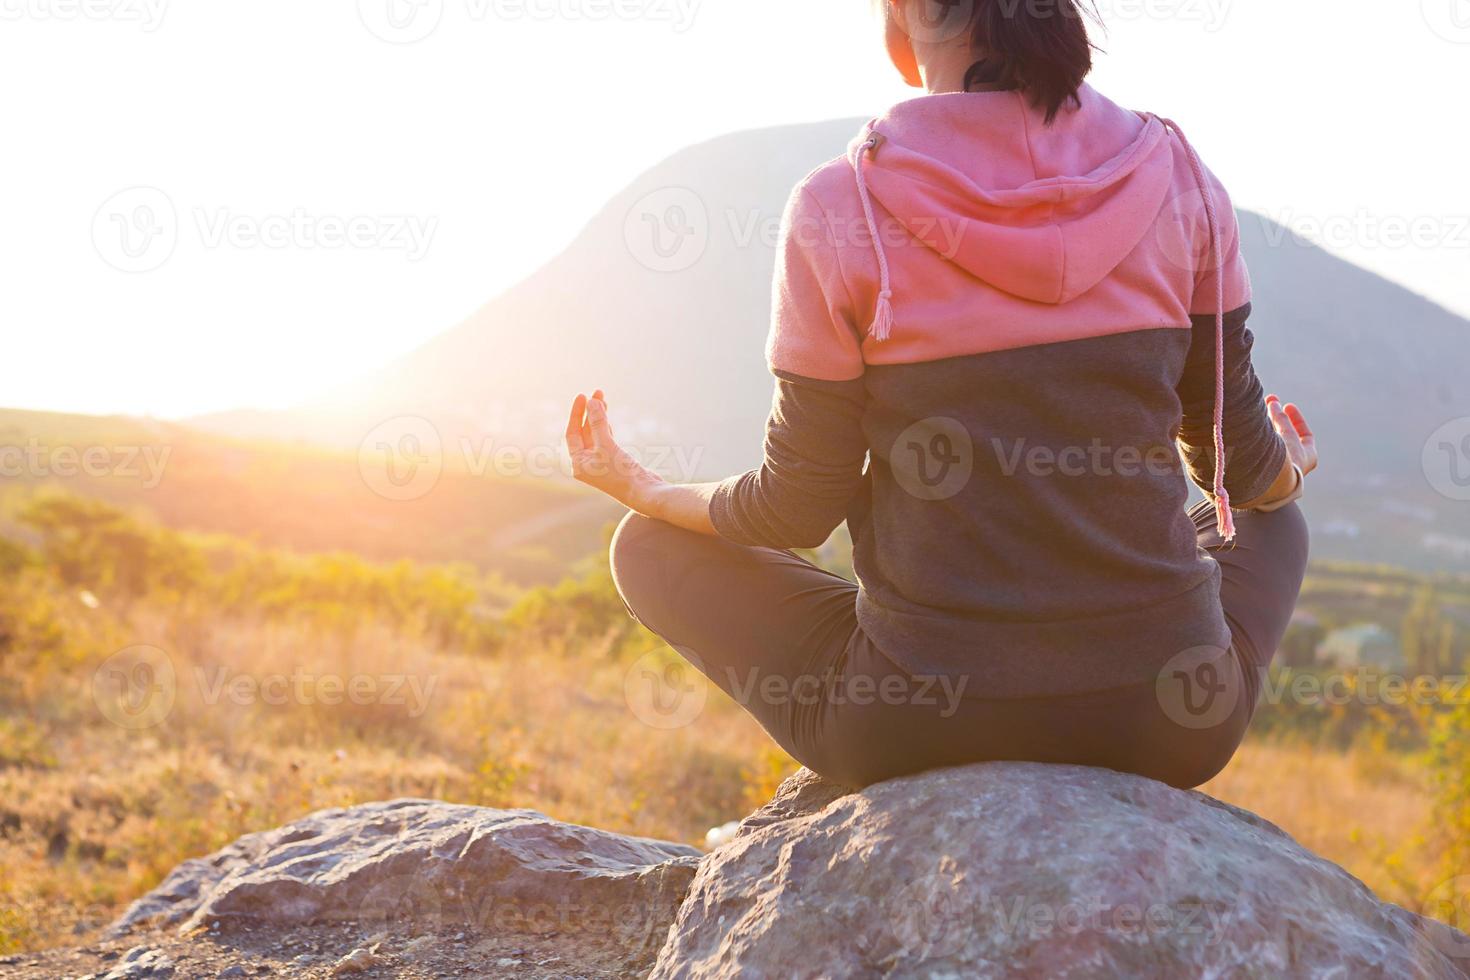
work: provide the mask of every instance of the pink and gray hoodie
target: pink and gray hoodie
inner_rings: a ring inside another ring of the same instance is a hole
[[[1250,360],[1249,285],[1230,199],[1171,122],[1124,110],[1086,86],[1052,124],[1017,91],[932,95],[901,103],[865,127],[847,154],[810,173],[789,199],[777,268],[767,357],[778,382],[761,468],[721,484],[710,508],[718,532],[741,544],[786,548],[819,545],[844,518],[853,536],[859,624],[890,658],[913,673],[979,673],[985,697],[1022,697],[1101,690],[1151,680],[1170,657],[1188,648],[1230,645],[1219,601],[1218,566],[1197,546],[1179,448],[1192,478],[1221,501],[1221,529],[1229,534],[1229,502],[1263,496],[1284,465],[1285,448],[1271,426]]]

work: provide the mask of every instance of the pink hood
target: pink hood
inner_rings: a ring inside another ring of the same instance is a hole
[[[1154,227],[1171,186],[1174,156],[1163,122],[1124,110],[1085,88],[1080,109],[1062,113],[1050,127],[1040,126],[1011,93],[994,93],[1006,111],[976,114],[973,94],[930,96],[903,103],[875,122],[850,147],[849,156],[876,200],[920,241],[935,243],[948,261],[1006,293],[1036,302],[1061,305],[1078,297],[1109,276]],[[962,236],[934,238],[934,227],[963,229]]]

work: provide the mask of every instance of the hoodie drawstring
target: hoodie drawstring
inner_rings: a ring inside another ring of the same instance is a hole
[[[870,132],[869,138],[857,149],[857,158],[853,161],[858,192],[867,222],[880,272],[880,288],[875,309],[875,316],[868,333],[877,343],[889,339],[893,325],[892,296],[890,273],[885,250],[881,240],[864,171],[864,163],[869,152],[875,152],[882,141],[881,134]]]
[[[1225,460],[1224,413],[1225,391],[1224,336],[1224,306],[1225,300],[1223,254],[1219,224],[1214,197],[1205,175],[1202,162],[1181,128],[1174,121],[1156,116],[1166,128],[1177,136],[1188,157],[1195,181],[1202,196],[1210,237],[1209,246],[1216,287],[1215,318],[1215,396],[1213,428],[1215,458],[1214,495],[1218,528],[1226,544],[1233,540],[1236,532],[1229,495],[1225,485]]]

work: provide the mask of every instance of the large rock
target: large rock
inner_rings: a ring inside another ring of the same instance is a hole
[[[651,975],[656,978],[968,977],[1459,977],[1470,963],[1470,936],[1379,900],[1353,876],[1304,849],[1269,822],[1198,793],[1179,791],[1143,778],[1090,768],[999,763],[933,772],[848,793],[805,772],[786,782],[773,802],[746,820],[733,840],[705,858]]]
[[[243,837],[215,854],[179,865],[156,890],[137,901],[111,929],[114,936],[138,927],[179,924],[183,933],[201,926],[227,928],[234,924],[282,926],[324,922],[351,922],[365,929],[433,935],[456,933],[592,936],[620,947],[630,963],[652,959],[695,872],[701,852],[684,845],[630,837],[555,821],[533,811],[492,809],[409,799],[319,811],[284,827]]]
[[[434,968],[445,976],[473,972],[544,977],[568,975],[669,978],[908,977],[1454,977],[1470,975],[1470,936],[1378,900],[1357,879],[1300,847],[1276,827],[1242,810],[1142,778],[1087,768],[1000,763],[927,773],[851,792],[804,771],[785,783],[773,801],[743,821],[734,839],[700,860],[695,849],[555,822],[540,814],[408,800],[323,811],[278,829],[245,837],[210,857],[184,863],[119,921],[113,934],[167,924],[228,951],[235,936],[302,935],[348,934],[331,953],[369,957],[380,932],[393,964],[423,964],[413,951],[456,952]],[[191,955],[201,942],[177,937],[158,957]],[[451,937],[455,942],[421,945],[421,936]],[[535,967],[516,950],[541,951]],[[286,975],[311,973],[287,963]]]

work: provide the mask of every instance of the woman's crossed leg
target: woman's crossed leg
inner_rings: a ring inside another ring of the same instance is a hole
[[[1134,772],[1180,786],[1198,786],[1223,768],[1238,746],[1254,711],[1263,675],[1287,628],[1305,570],[1308,532],[1299,508],[1237,514],[1237,538],[1227,547],[1218,535],[1212,506],[1200,505],[1192,511],[1200,543],[1221,565],[1221,600],[1233,638],[1232,649],[1207,669],[1213,711],[1194,717],[1168,692],[1170,677],[1098,692],[1015,699],[986,698],[984,668],[987,651],[976,651],[974,675],[911,675],[879,651],[856,622],[857,586],[786,551],[746,547],[634,514],[624,519],[612,542],[612,569],[618,589],[630,611],[748,711],[789,755],[828,778],[854,786],[937,767],[998,759],[1093,765]]]

